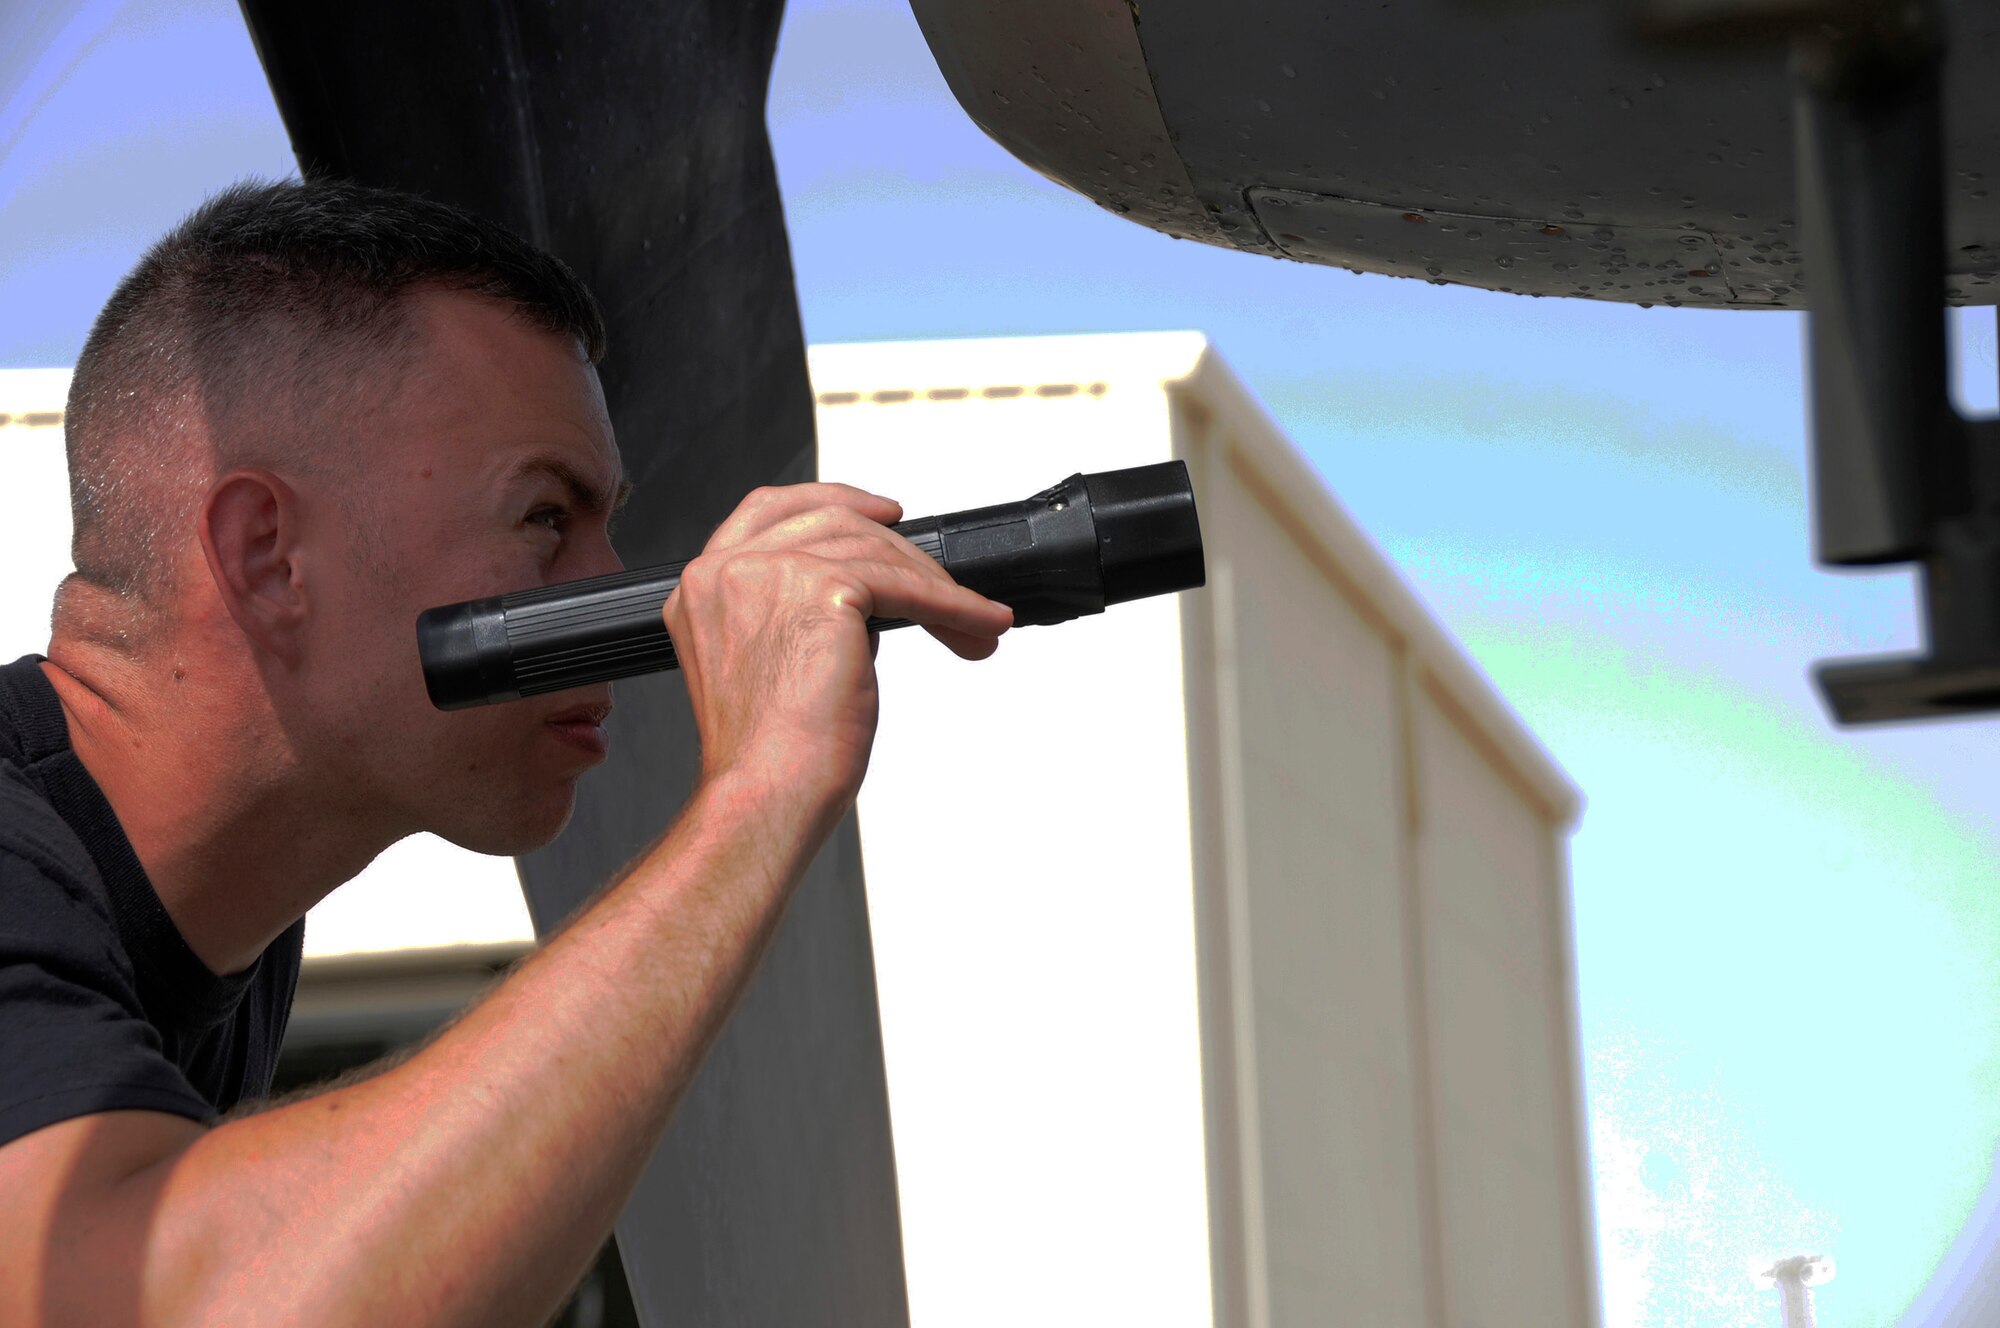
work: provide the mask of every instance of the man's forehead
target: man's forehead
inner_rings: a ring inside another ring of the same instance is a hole
[[[415,335],[401,398],[407,420],[487,471],[497,466],[509,474],[536,457],[556,460],[597,487],[615,491],[621,482],[622,466],[597,373],[572,340],[545,330],[499,301],[465,292],[425,291],[412,296]]]
[[[577,338],[539,324],[522,309],[505,300],[476,292],[426,285],[407,292],[401,299],[415,337],[412,355],[442,372],[473,372],[523,360],[540,361],[596,382],[595,371]]]

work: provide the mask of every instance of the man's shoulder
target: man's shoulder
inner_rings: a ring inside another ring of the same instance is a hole
[[[15,761],[0,757],[0,855],[11,856],[62,886],[68,892],[83,891],[101,901],[101,887],[93,860],[76,829],[66,821],[36,781]],[[0,909],[6,904],[0,897]]]
[[[125,983],[131,979],[110,900],[94,862],[76,832],[18,766],[0,760],[0,964],[33,957],[43,961],[59,957],[117,973]]]
[[[16,893],[22,864],[48,880],[107,924],[111,921],[104,885],[81,827],[71,823],[52,796],[47,780],[62,777],[59,768],[70,751],[59,705],[40,668],[41,656],[30,655],[0,667],[0,855],[15,861]],[[17,902],[0,893],[0,912]]]
[[[69,945],[87,952],[93,963],[125,972],[112,903],[96,863],[77,828],[66,819],[50,797],[4,702],[0,702],[0,963],[9,960],[29,935],[36,937],[28,948],[39,952],[55,936],[67,936]]]
[[[0,761],[18,767],[32,764],[47,747],[67,747],[67,737],[59,700],[41,668],[45,658],[34,653],[0,665]]]
[[[0,755],[0,1068],[0,1146],[52,1123],[109,1110],[153,1110],[202,1120],[213,1111],[163,1053],[160,1035],[147,1018],[131,956],[125,946],[107,885],[81,835],[51,799],[33,763]]]

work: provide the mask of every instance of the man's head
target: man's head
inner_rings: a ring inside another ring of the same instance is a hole
[[[603,323],[591,295],[563,264],[488,221],[432,201],[348,184],[241,185],[213,198],[149,251],[106,304],[77,363],[66,419],[77,569],[58,593],[55,633],[117,654],[163,687],[168,676],[269,732],[247,760],[269,760],[269,776],[322,783],[352,802],[346,813],[397,832],[426,827],[485,851],[515,851],[550,837],[566,818],[575,776],[595,759],[548,716],[605,700],[605,689],[463,716],[441,716],[425,703],[414,647],[413,619],[428,605],[615,569],[605,528],[622,476],[593,365],[604,349]]]
[[[343,434],[361,406],[396,396],[407,370],[415,335],[408,296],[420,289],[463,291],[496,299],[532,325],[575,342],[594,365],[605,349],[602,319],[589,292],[562,263],[481,217],[425,199],[344,183],[243,184],[216,195],[151,248],[108,300],[77,361],[65,418],[73,513],[75,578],[128,600],[138,630],[170,610],[175,551],[206,478],[244,464],[294,473],[354,477],[366,463],[365,440]]]

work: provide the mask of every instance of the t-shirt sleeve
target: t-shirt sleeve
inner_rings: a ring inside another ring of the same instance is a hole
[[[215,1112],[164,1053],[157,1033],[143,1016],[130,963],[124,956],[107,903],[85,883],[95,875],[74,860],[84,851],[53,811],[11,781],[0,779],[0,1145],[59,1121],[104,1111],[128,1109],[158,1110],[203,1121]]]

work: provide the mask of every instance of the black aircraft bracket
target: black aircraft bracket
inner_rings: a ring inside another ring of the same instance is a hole
[[[1947,284],[1941,73],[1947,53],[1939,0],[1629,0],[1628,11],[1642,40],[1709,48],[1778,38],[1791,47],[1801,241],[1812,299],[1808,322],[1815,556],[1830,568],[1869,568],[1914,562],[1920,572],[1925,651],[1909,655],[1821,662],[1813,677],[1831,713],[1842,724],[1957,717],[2000,709],[2000,420],[1964,418],[1951,403],[1942,292]]]

